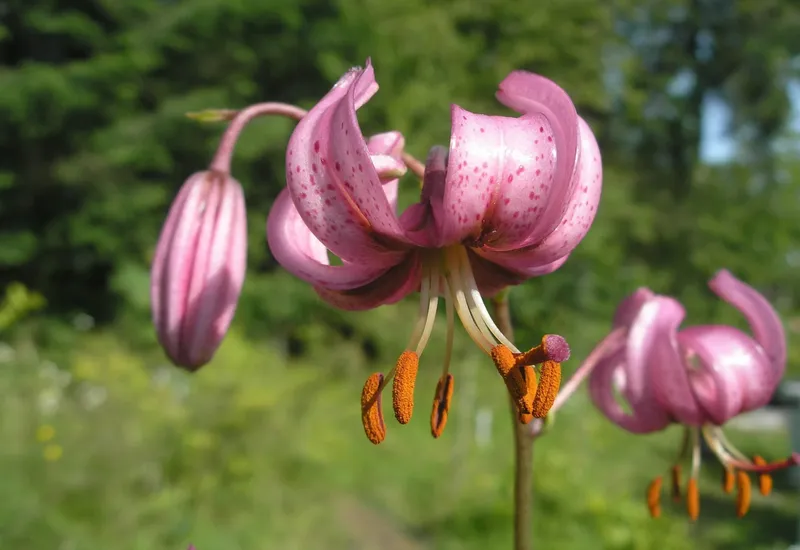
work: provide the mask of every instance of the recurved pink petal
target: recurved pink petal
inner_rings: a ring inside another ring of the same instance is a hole
[[[670,418],[659,406],[655,400],[642,400],[637,402],[626,396],[627,379],[625,388],[616,387],[615,380],[620,378],[621,373],[625,372],[626,353],[623,344],[616,349],[608,351],[598,362],[591,374],[588,383],[589,394],[596,407],[610,420],[622,428],[632,433],[643,434],[662,430],[670,424]],[[617,390],[627,401],[632,413],[627,413],[621,406],[617,399]]]
[[[574,105],[566,92],[552,81],[539,75],[523,71],[513,71],[501,82],[496,97],[501,103],[523,114],[542,114],[549,122],[556,154],[555,167],[548,206],[535,229],[521,245],[526,245],[538,243],[558,226],[566,211],[568,199],[572,194],[577,182],[573,175],[580,157],[578,117]]]
[[[397,179],[405,174],[407,170],[405,163],[389,155],[377,154],[370,154],[370,159],[382,183]],[[385,183],[384,190],[385,192]]]
[[[477,239],[483,231],[483,221],[499,186],[499,178],[503,176],[506,162],[503,145],[504,126],[499,117],[473,114],[455,105],[451,105],[451,135],[445,179],[441,191],[442,203],[432,204],[438,235],[443,246],[457,244],[468,238]],[[440,194],[434,191],[433,196]]]
[[[370,153],[375,154],[384,154],[393,156],[399,159],[404,149],[405,143],[405,139],[401,132],[393,131],[372,135],[367,141],[367,147]]]
[[[386,180],[381,174],[381,170],[378,162],[376,162],[374,155],[388,155],[402,163],[401,156],[404,149],[405,141],[403,136],[400,132],[392,131],[371,136],[367,141],[367,147],[372,157],[373,162],[383,183],[383,190],[393,212],[397,213],[398,185],[399,181],[397,178]],[[406,169],[405,165],[403,162],[404,174]]]
[[[330,134],[327,143],[321,143],[321,147],[328,152],[329,160],[334,163],[331,174],[347,192],[351,200],[369,223],[372,230],[402,242],[406,241],[394,210],[387,200],[379,177],[369,157],[370,153],[358,123],[355,108],[358,88],[375,82],[373,67],[368,61],[366,69],[356,78],[347,98],[340,101],[332,106],[328,130]],[[394,151],[390,150],[387,155],[391,156]]]
[[[752,287],[736,278],[728,270],[721,270],[709,281],[709,287],[721,298],[732,305],[742,313],[748,322],[755,339],[763,349],[772,365],[770,383],[776,388],[785,371],[787,354],[786,349],[786,338],[784,328],[780,318],[775,310],[765,298]]]
[[[390,267],[365,266],[360,264],[346,263],[340,266],[331,266],[325,247],[308,228],[293,203],[288,188],[280,192],[270,211],[267,222],[267,239],[273,256],[290,273],[316,286],[336,290],[347,290],[364,286],[384,274]]]
[[[687,368],[677,343],[677,329],[685,315],[684,308],[673,298],[656,295],[642,307],[636,319],[630,328],[627,349],[627,373],[629,387],[638,384],[651,383],[653,393],[660,404],[673,417],[681,423],[694,426],[701,425],[706,419],[694,396],[690,382]],[[648,377],[643,380],[631,380],[630,376],[647,371]]]
[[[630,295],[623,300],[618,307],[614,315],[613,324],[615,328],[620,327],[629,328],[631,324],[635,321],[641,309],[648,300],[655,295],[650,289],[644,287],[640,287]]]
[[[340,309],[352,311],[371,309],[396,302],[419,288],[421,271],[418,254],[409,254],[404,261],[390,269],[385,273],[373,281],[360,287],[349,290],[331,290],[327,288],[314,287],[321,298],[330,304]]]
[[[690,372],[689,376],[698,400],[717,425],[721,425],[731,418],[743,412],[752,410],[761,406],[770,400],[776,387],[771,383],[771,364],[758,345],[751,337],[732,327],[715,325],[691,327],[678,332],[678,341],[691,362],[691,356],[696,355],[698,362]],[[710,378],[711,384],[705,382],[704,377]]]
[[[504,268],[499,265],[484,258],[474,250],[467,249],[468,255],[475,280],[481,295],[485,297],[492,297],[498,292],[509,286],[519,285],[529,277]]]
[[[540,221],[549,207],[552,194],[556,154],[549,123],[543,115],[532,114],[518,118],[494,117],[482,117],[481,127],[492,125],[499,131],[497,136],[493,135],[487,136],[495,146],[494,164],[490,162],[488,168],[477,164],[478,157],[468,149],[469,156],[464,161],[462,172],[474,176],[487,174],[498,183],[491,199],[492,206],[483,223],[484,234],[483,243],[493,250],[508,250],[516,248],[529,239],[536,231]],[[478,141],[477,146],[488,153],[492,150]]]
[[[558,227],[542,241],[521,249],[502,252],[502,256],[493,253],[497,247],[491,240],[487,240],[488,246],[486,256],[512,269],[516,269],[522,272],[535,271],[540,266],[551,265],[561,259],[565,261],[567,257],[587,234],[596,214],[602,187],[602,169],[599,149],[591,131],[581,119],[581,143],[583,148],[578,168],[575,177],[578,183],[570,197],[568,207]]]
[[[523,277],[523,280],[528,278],[541,276],[549,274],[560,268],[567,260],[570,255],[566,255],[561,258],[549,263],[527,262],[527,258],[522,255],[518,255],[512,252],[498,252],[485,247],[483,248],[474,249],[474,252],[486,260]]]
[[[368,65],[364,70],[351,71],[299,122],[289,141],[286,160],[287,186],[300,215],[308,227],[325,246],[344,261],[358,263],[365,266],[387,268],[401,261],[403,253],[399,246],[386,246],[392,237],[400,237],[399,226],[369,154],[355,116],[356,105],[366,100],[376,88],[372,67]],[[377,234],[383,234],[387,237],[380,240],[373,238]]]
[[[172,205],[158,241],[151,272],[151,302],[153,319],[159,341],[172,362],[193,372],[211,359],[228,329],[236,308],[246,269],[246,222],[244,196],[240,184],[228,175],[211,172],[198,172],[191,176],[184,184]]]

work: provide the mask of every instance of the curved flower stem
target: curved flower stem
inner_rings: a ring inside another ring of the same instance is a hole
[[[514,436],[515,458],[514,501],[514,550],[531,550],[532,544],[531,522],[533,439],[527,426],[519,422],[515,402],[510,398],[512,424]],[[497,324],[499,329],[513,342],[513,326],[510,315],[508,296],[507,290],[500,293],[492,300]]]
[[[226,173],[230,171],[230,163],[234,147],[239,135],[246,125],[253,119],[261,116],[274,115],[287,117],[299,121],[308,111],[296,106],[282,103],[269,102],[252,105],[240,111],[233,117],[224,134],[209,169],[219,172]]]

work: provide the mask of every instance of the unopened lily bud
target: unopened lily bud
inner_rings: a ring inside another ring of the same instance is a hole
[[[183,185],[172,205],[160,235],[151,270],[151,308],[158,339],[170,359],[178,366],[194,371],[210,361],[228,329],[236,308],[246,271],[246,221],[244,195],[240,184],[228,174],[212,171],[194,173]]]

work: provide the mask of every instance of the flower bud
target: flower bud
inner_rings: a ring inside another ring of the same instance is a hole
[[[172,363],[194,372],[211,359],[228,329],[236,308],[246,270],[246,219],[244,197],[241,185],[228,174],[212,171],[194,173],[183,185],[171,207],[159,238],[151,270],[151,308],[158,339]]]

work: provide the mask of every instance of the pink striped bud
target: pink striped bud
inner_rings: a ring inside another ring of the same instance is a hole
[[[240,184],[228,174],[212,171],[194,173],[183,185],[171,207],[159,238],[151,270],[151,306],[158,339],[171,361],[187,370],[194,371],[210,361],[228,329],[234,314],[245,276],[247,235],[244,195]]]

